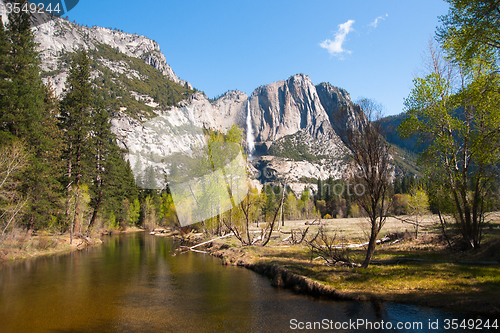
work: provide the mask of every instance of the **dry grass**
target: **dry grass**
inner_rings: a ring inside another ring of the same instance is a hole
[[[425,305],[461,311],[488,314],[500,314],[500,265],[461,264],[456,262],[489,261],[500,261],[500,214],[495,214],[484,230],[484,240],[482,248],[476,251],[453,251],[448,248],[447,243],[442,236],[435,215],[426,218],[417,238],[415,238],[413,226],[392,218],[388,219],[379,237],[394,233],[406,235],[402,241],[394,244],[378,245],[373,260],[382,264],[372,265],[367,269],[327,266],[320,260],[312,260],[310,249],[306,244],[294,245],[286,244],[281,241],[289,234],[272,233],[279,237],[274,239],[265,247],[254,246],[236,250],[239,244],[233,239],[224,240],[234,253],[238,253],[239,262],[277,264],[293,273],[305,276],[334,288],[344,294],[360,299],[376,299]],[[322,221],[324,227],[336,233],[341,242],[361,243],[366,241],[366,219],[335,219]],[[280,229],[287,232],[308,227],[304,221],[285,221],[285,226]],[[429,260],[424,262],[402,262],[398,264],[383,264],[384,261],[398,258],[411,258]],[[359,263],[364,259],[365,248],[350,250],[350,258]],[[320,226],[309,226],[309,238],[317,232]],[[235,262],[228,253],[225,259],[226,263]],[[242,254],[246,255],[246,260],[241,259]]]
[[[324,219],[320,221],[326,228],[335,231],[339,235],[347,240],[356,241],[365,241],[368,237],[369,227],[369,223],[366,218],[344,218],[342,219]],[[414,233],[414,227],[410,224],[402,222],[398,219],[390,217],[386,222],[379,235],[382,236],[393,233]],[[433,215],[425,216],[422,222],[422,225],[419,229],[419,234],[438,233],[439,231],[436,225],[438,221],[437,217]],[[290,229],[304,229],[307,227],[306,222],[312,222],[313,218],[309,220],[303,220],[285,221],[285,226],[280,228],[284,231],[290,231]],[[315,232],[320,228],[316,224],[310,227],[309,232]],[[410,219],[406,216],[401,216],[400,219]]]
[[[0,262],[11,261],[29,258],[82,249],[87,246],[101,243],[101,239],[93,237],[88,240],[74,238],[72,244],[70,244],[70,237],[68,234],[60,235],[51,235],[46,232],[41,232],[37,235],[26,235],[25,231],[15,230],[0,239]]]

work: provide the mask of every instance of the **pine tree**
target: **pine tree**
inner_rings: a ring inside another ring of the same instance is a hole
[[[88,231],[93,227],[103,200],[103,186],[106,181],[106,176],[105,172],[109,169],[110,157],[113,147],[114,136],[111,132],[111,126],[108,120],[108,116],[107,112],[102,105],[98,105],[94,111],[94,114],[92,119],[93,125],[93,132],[91,145],[93,161],[94,162],[92,180],[93,184],[92,188],[94,193],[91,204],[93,211],[91,219],[88,226]]]
[[[89,146],[91,147],[91,159],[93,164],[92,171],[92,196],[91,205],[94,210],[88,227],[88,231],[93,227],[98,214],[104,209],[115,213],[115,217],[119,222],[124,221],[127,217],[129,208],[125,203],[134,203],[137,198],[137,189],[130,164],[123,159],[123,155],[116,143],[116,137],[111,131],[111,125],[109,121],[109,114],[104,108],[103,102],[99,99],[99,103],[94,110],[92,121],[92,139]]]
[[[115,143],[112,152],[110,161],[108,179],[104,188],[105,206],[108,210],[112,209],[117,213],[117,218],[120,222],[124,222],[128,218],[128,213],[125,201],[132,202],[138,197],[138,190],[129,163],[123,159],[123,154]],[[152,191],[151,195],[155,198],[155,202],[158,203],[157,207],[160,207],[158,191]]]
[[[0,135],[3,141],[14,141],[19,140],[24,141],[30,151],[30,161],[22,178],[24,194],[31,198],[33,203],[26,213],[28,220],[27,228],[42,227],[51,219],[51,213],[57,209],[59,183],[56,178],[57,162],[59,160],[58,151],[60,144],[60,134],[55,125],[56,121],[53,116],[53,111],[57,108],[57,104],[41,80],[38,54],[30,26],[30,15],[20,10],[19,14],[14,12],[9,14],[9,22],[4,30],[0,23],[0,45],[2,61],[0,67],[0,106],[2,110],[0,114]]]
[[[90,81],[90,61],[85,50],[79,50],[74,54],[66,84],[66,93],[61,103],[61,126],[64,132],[67,143],[67,148],[64,154],[67,164],[67,170],[65,182],[68,193],[68,198],[66,211],[66,215],[70,217],[69,206],[70,208],[71,190],[74,187],[75,197],[75,202],[73,216],[71,219],[70,233],[80,233],[79,217],[80,211],[79,203],[80,186],[84,172],[85,165],[88,154],[87,147],[90,129],[89,122],[91,114],[92,96],[92,91]]]
[[[9,57],[11,48],[5,28],[2,22],[2,17],[0,14],[0,103],[0,107],[2,111],[6,108],[7,104],[7,98],[8,94],[7,90],[9,83],[10,75],[7,73],[9,72],[8,65]],[[0,128],[3,129],[3,116],[0,116],[0,120],[2,120],[0,123]]]
[[[31,209],[31,219],[36,229],[45,227],[60,210],[60,201],[63,187],[59,180],[63,165],[61,162],[61,151],[64,145],[62,137],[62,133],[58,126],[58,122],[55,116],[58,111],[58,101],[51,87],[45,87],[44,111],[44,115],[41,120],[40,125],[41,130],[38,137],[39,144],[31,148],[34,155],[34,159],[31,166],[27,170],[26,180],[29,191],[29,195],[32,200]]]
[[[16,14],[13,10],[9,15],[9,22],[6,28],[4,40],[0,43],[2,48],[6,48],[5,41],[9,44],[2,70],[9,80],[2,80],[2,111],[0,122],[2,129],[19,138],[27,138],[30,146],[36,145],[40,143],[41,121],[43,117],[43,106],[45,95],[45,88],[39,75],[40,72],[38,54],[30,26],[29,14],[22,11]]]

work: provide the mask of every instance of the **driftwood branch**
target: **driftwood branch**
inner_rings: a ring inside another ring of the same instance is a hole
[[[213,242],[214,241],[225,238],[235,235],[232,233],[230,233],[223,236],[218,237],[202,243],[194,245],[194,246],[189,247],[190,250],[192,250],[197,247],[205,245]]]
[[[208,241],[203,242],[190,247],[186,246],[181,246],[178,248],[184,251],[191,251],[193,252],[207,254],[207,252],[205,251],[196,250],[195,248],[211,243],[217,240],[229,237],[234,235],[233,233],[229,233],[229,234],[212,239]]]
[[[340,247],[333,245],[336,241],[336,234],[330,235],[322,226],[316,234],[312,239],[308,241],[308,245],[311,249],[311,258],[315,255],[320,257],[325,261],[328,266],[339,265],[343,265],[352,266],[354,265],[349,258],[348,253],[346,247],[342,246]]]
[[[296,231],[292,229],[290,232],[289,231],[290,236],[289,236],[282,240],[282,242],[288,242],[292,244],[301,244],[305,238],[308,232],[309,228],[308,226],[305,230],[302,230],[300,229]],[[285,232],[281,232],[287,234],[289,234],[287,233]]]

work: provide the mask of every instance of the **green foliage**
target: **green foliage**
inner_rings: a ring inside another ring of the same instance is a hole
[[[66,89],[64,97],[61,103],[60,124],[61,128],[64,132],[67,145],[65,150],[63,156],[67,161],[67,170],[66,177],[63,181],[69,189],[73,184],[77,190],[74,197],[75,205],[74,213],[76,216],[71,221],[70,231],[79,234],[81,231],[81,216],[79,206],[79,193],[81,182],[85,180],[87,174],[85,167],[90,163],[89,140],[90,142],[92,91],[90,81],[90,67],[88,55],[85,50],[79,50],[73,56],[66,84]],[[68,206],[67,208],[66,215],[68,215]],[[70,199],[68,194],[68,205]]]
[[[429,211],[429,199],[427,194],[425,190],[420,186],[415,186],[411,191],[408,200],[408,204],[409,214],[419,216],[421,216]]]
[[[116,145],[115,138],[110,131],[109,119],[103,105],[94,109],[94,97],[90,81],[90,60],[83,50],[71,56],[71,66],[67,84],[67,89],[59,111],[59,106],[51,88],[43,85],[39,75],[40,69],[32,33],[27,19],[21,14],[12,14],[11,20],[6,30],[0,28],[0,47],[7,50],[6,54],[2,53],[0,92],[0,102],[2,106],[0,136],[3,142],[17,141],[16,137],[26,142],[30,149],[27,162],[17,182],[20,191],[16,199],[12,195],[8,206],[9,212],[16,212],[18,205],[30,198],[32,204],[24,206],[18,212],[23,212],[22,221],[27,227],[39,229],[48,228],[64,230],[69,220],[79,224],[87,222],[93,210],[97,212],[100,205],[107,211],[112,211],[117,221],[126,220],[128,213],[123,207],[126,199],[135,202],[137,191],[130,167],[123,159],[123,154]],[[67,186],[66,219],[62,216],[63,189],[60,180]],[[63,172],[62,156],[66,162],[66,168]],[[60,124],[54,116],[60,113]],[[21,215],[17,214],[16,218],[21,220]]]
[[[136,118],[142,114],[153,115],[151,106],[144,105],[149,101],[138,99],[131,94],[131,90],[142,96],[146,95],[152,98],[155,103],[158,103],[160,108],[165,109],[169,106],[175,105],[180,101],[185,99],[195,91],[180,85],[168,79],[159,71],[150,65],[147,64],[141,59],[130,57],[107,45],[103,44],[98,44],[96,49],[88,51],[92,61],[92,69],[101,73],[93,82],[103,94],[105,105],[115,111],[126,108],[125,113]],[[104,60],[116,63],[121,67],[125,68],[123,74],[113,70],[106,66]]]
[[[127,222],[128,212],[125,202],[135,202],[139,195],[137,186],[134,179],[129,163],[124,160],[122,150],[121,152],[115,144],[114,148],[108,157],[109,161],[105,170],[103,188],[103,204],[104,210],[112,210],[114,211],[119,222]]]
[[[451,59],[463,64],[469,64],[482,53],[487,49],[493,49],[498,58],[500,47],[500,15],[499,6],[497,1],[472,0],[446,0],[450,5],[448,14],[440,17],[443,26],[439,27],[437,35],[438,39],[449,53]]]
[[[263,196],[263,206],[262,210],[264,215],[264,220],[269,221],[269,219],[272,219],[278,204],[279,204],[278,200],[279,200],[274,192],[274,187],[270,185],[265,185],[263,189],[263,192],[265,196]]]
[[[394,192],[396,194],[409,194],[414,187],[418,185],[421,185],[421,182],[414,177],[416,176],[410,175],[403,175],[405,176],[400,176],[395,178],[393,182]]]
[[[234,124],[233,124],[227,132],[224,137],[224,141],[229,143],[240,144],[241,144],[242,140],[242,131],[240,127]]]
[[[488,4],[481,1],[458,1],[450,1],[451,6],[449,15],[443,18],[444,25],[440,31],[440,39],[452,63],[447,64],[448,71],[435,65],[432,73],[414,80],[415,86],[410,95],[405,101],[406,117],[398,129],[404,138],[417,134],[421,142],[428,140],[430,144],[421,156],[421,162],[424,166],[429,185],[430,205],[438,212],[452,214],[466,244],[476,249],[481,243],[482,227],[484,215],[488,208],[485,204],[492,197],[495,180],[498,175],[496,170],[500,160],[500,134],[497,130],[500,126],[500,80],[497,54],[498,50],[493,44],[488,44],[487,40],[498,40],[498,25],[489,26],[488,20],[498,14],[498,8],[494,7],[492,13]],[[459,76],[458,85],[453,77],[456,72]],[[485,12],[493,15],[484,21]],[[439,65],[441,58],[434,62]]]
[[[108,216],[107,221],[110,227],[115,228],[116,228],[120,225],[119,224],[114,213],[114,211],[110,211]]]
[[[143,203],[142,208],[143,220],[143,227],[150,230],[156,229],[155,228],[158,223],[157,217],[158,213],[157,210],[160,205],[159,205],[157,201],[159,196],[155,193],[156,194],[151,194],[146,196]]]
[[[164,221],[166,225],[174,226],[176,224],[177,220],[175,208],[175,205],[171,194],[170,191],[163,191],[161,195],[160,217]]]
[[[353,189],[349,187],[349,183],[347,183],[341,179],[334,180],[331,176],[325,181],[318,179],[317,182],[318,190],[314,198],[315,206],[319,213],[323,216],[327,214],[333,217],[348,217],[351,213],[351,196],[353,193]]]
[[[297,204],[297,207],[302,217],[307,218],[313,218],[317,217],[318,213],[314,204],[314,202],[312,199],[312,195],[311,190],[307,187],[305,187],[301,195],[301,197]]]
[[[8,79],[10,78],[10,63],[9,65],[10,59],[9,59],[11,48],[11,44],[3,23],[0,26],[0,92],[3,94],[6,92],[9,85]],[[2,96],[1,100],[2,104],[2,111],[6,105],[6,100],[4,96]]]
[[[137,196],[131,203],[129,207],[129,211],[128,216],[129,225],[133,226],[138,224],[140,216],[140,204],[139,199]]]
[[[288,191],[284,202],[284,211],[285,219],[291,220],[298,219],[300,216],[300,212],[298,211],[298,207],[297,200],[295,195],[292,191]]]
[[[314,162],[323,159],[328,157],[324,155],[315,155],[310,152],[310,148],[303,142],[302,142],[293,135],[287,135],[274,142],[272,146],[269,149],[269,154],[274,156],[288,158],[297,161],[304,161]]]
[[[73,57],[66,85],[66,91],[63,99],[61,103],[60,125],[65,134],[65,138],[67,143],[67,148],[63,155],[68,162],[68,168],[66,184],[74,183],[78,186],[82,178],[84,171],[84,165],[87,161],[83,158],[88,155],[88,150],[89,135],[91,127],[91,117],[92,91],[90,81],[90,68],[89,59],[85,51],[79,50]]]
[[[51,91],[44,86],[39,75],[40,70],[37,50],[33,34],[30,27],[30,18],[28,14],[21,11],[17,13],[10,13],[8,26],[0,28],[0,47],[2,51],[0,65],[0,128],[0,138],[3,142],[24,141],[29,149],[29,161],[22,177],[21,185],[23,194],[31,199],[32,204],[26,209],[22,222],[26,227],[35,228],[50,222],[52,212],[59,210],[59,196],[60,184],[57,179],[60,165],[61,134],[56,127],[56,121],[52,115],[57,112],[57,100],[51,95]]]

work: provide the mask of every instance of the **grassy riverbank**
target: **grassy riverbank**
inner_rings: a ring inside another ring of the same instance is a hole
[[[102,244],[101,233],[96,233],[92,234],[88,237],[76,237],[70,242],[70,234],[51,234],[47,232],[40,232],[39,234],[26,236],[26,233],[20,230],[16,230],[5,236],[0,243],[0,263],[23,259],[31,258],[73,251],[81,250],[87,247]],[[112,233],[134,232],[143,230],[136,227],[112,231]]]
[[[206,251],[221,258],[223,263],[244,266],[268,275],[273,285],[292,288],[299,292],[320,295],[338,299],[375,300],[402,302],[477,314],[500,315],[500,219],[496,218],[486,225],[483,246],[479,251],[466,251],[450,250],[440,233],[434,217],[429,217],[416,238],[413,228],[394,219],[389,220],[379,238],[387,234],[400,234],[399,242],[392,241],[378,246],[371,266],[367,269],[355,268],[343,266],[327,266],[324,261],[311,253],[311,248],[305,244],[292,245],[282,241],[290,234],[276,233],[278,237],[273,239],[267,247],[253,246],[241,247],[233,237],[218,241]],[[363,219],[323,220],[325,228],[336,231],[339,241],[343,243],[362,243],[364,239]],[[286,232],[307,228],[303,221],[286,222],[280,230]],[[351,260],[360,263],[364,257],[365,248],[350,249],[347,254]],[[309,236],[313,236],[319,226],[310,227]]]

